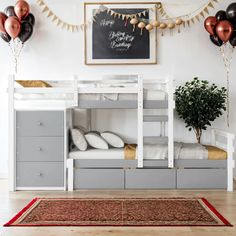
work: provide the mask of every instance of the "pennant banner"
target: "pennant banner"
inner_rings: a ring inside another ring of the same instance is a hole
[[[44,13],[56,26],[60,27],[65,30],[73,32],[83,31],[85,27],[91,25],[93,21],[96,21],[96,15],[104,11],[111,15],[115,18],[120,18],[126,21],[133,18],[138,18],[142,22],[142,16],[145,16],[149,10],[153,11],[157,9],[161,16],[160,22],[161,21],[165,23],[174,22],[179,19],[183,20],[182,21],[182,25],[184,28],[186,24],[189,26],[197,22],[200,22],[201,18],[205,18],[206,15],[209,15],[209,8],[214,8],[214,5],[220,0],[210,0],[199,8],[190,13],[184,15],[173,17],[170,16],[165,9],[165,7],[161,3],[157,5],[153,8],[147,9],[143,11],[136,14],[122,14],[115,11],[101,4],[98,9],[95,13],[91,20],[82,24],[71,24],[63,20],[56,15],[46,4],[43,0],[37,0],[37,4],[42,8],[42,13]],[[147,22],[147,18],[143,21]],[[152,22],[151,18],[149,21]]]

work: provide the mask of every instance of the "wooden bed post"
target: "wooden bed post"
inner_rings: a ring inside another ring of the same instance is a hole
[[[143,77],[142,75],[138,75],[138,107],[137,112],[138,120],[137,124],[138,132],[138,168],[142,168],[143,166]]]
[[[15,116],[14,97],[14,87],[15,75],[9,75],[8,80],[8,115],[9,129],[8,136],[9,134],[8,141],[9,139],[8,159],[9,165],[8,169],[9,173],[9,191],[15,191],[15,166]]]
[[[174,166],[174,135],[173,131],[174,113],[175,102],[174,101],[174,95],[173,82],[173,78],[169,77],[167,82],[168,84],[167,91],[168,89],[168,166],[169,168],[173,168]]]

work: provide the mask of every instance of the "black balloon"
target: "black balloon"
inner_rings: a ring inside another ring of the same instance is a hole
[[[236,22],[236,2],[233,2],[235,3],[231,3],[227,8],[226,11],[227,19],[233,24],[235,24]]]
[[[35,18],[33,14],[32,13],[28,13],[30,14],[23,20],[28,22],[31,23],[32,26],[36,25],[35,24]]]
[[[8,17],[12,16],[16,16],[14,9],[14,6],[9,6],[5,8],[4,12]]]
[[[0,33],[0,36],[5,42],[9,43],[11,41],[11,37],[6,33]]]
[[[18,37],[19,37],[19,38],[23,43],[27,41],[31,36],[33,32],[33,25],[32,27],[31,23],[23,21],[21,25],[21,31]]]
[[[217,35],[210,35],[210,39],[212,43],[219,47],[222,46],[223,42]]]
[[[236,32],[235,30],[229,40],[230,44],[234,47],[236,46]]]
[[[217,12],[215,16],[216,17],[218,21],[226,20],[227,19],[226,12],[222,10],[221,10]]]

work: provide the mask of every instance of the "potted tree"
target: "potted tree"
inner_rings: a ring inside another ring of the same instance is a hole
[[[226,105],[227,91],[225,87],[219,88],[214,84],[210,85],[208,81],[204,80],[199,80],[198,78],[194,78],[191,82],[186,82],[184,86],[180,86],[176,88],[175,92],[176,100],[176,111],[180,118],[184,120],[189,131],[193,130],[196,135],[197,142],[200,143],[201,139],[202,131],[207,129],[207,126],[211,126],[211,122],[213,122],[217,117],[221,116],[226,109]]]

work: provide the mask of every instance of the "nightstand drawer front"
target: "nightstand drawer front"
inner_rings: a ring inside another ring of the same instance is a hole
[[[63,133],[64,129],[63,126],[64,118],[63,111],[17,111],[16,114],[16,127],[17,137],[24,136],[63,136],[64,132]]]
[[[16,146],[16,158],[17,162],[22,161],[30,161],[28,162],[43,161],[47,162],[54,161],[63,161],[64,157],[64,142],[63,137],[19,137],[21,138],[17,138]]]
[[[20,162],[17,164],[16,177],[16,186],[19,187],[63,187],[64,182],[63,180],[64,176],[63,172],[63,167],[64,163],[62,162],[33,162],[35,163],[29,162]]]

